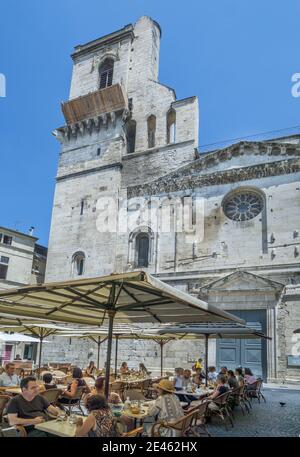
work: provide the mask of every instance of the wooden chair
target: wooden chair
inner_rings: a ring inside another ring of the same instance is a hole
[[[261,398],[263,399],[266,404],[266,400],[264,396],[261,391],[263,381],[261,380],[263,379],[259,379],[252,385],[253,387],[253,389],[249,390],[247,388],[247,397],[250,398],[251,403],[253,398],[257,398],[259,403],[261,402]]]
[[[214,402],[218,407],[219,408],[214,410],[209,408],[209,411],[211,415],[216,415],[220,417],[224,422],[226,430],[228,429],[227,427],[226,418],[228,418],[233,428],[234,426],[233,419],[228,402],[228,400],[233,391],[230,390],[219,396],[213,400],[210,400],[209,403]]]
[[[60,404],[66,411],[69,415],[70,415],[73,409],[73,408],[78,407],[78,408],[83,416],[84,414],[84,413],[81,407],[81,402],[83,394],[84,394],[85,386],[82,386],[77,388],[76,394],[74,397],[70,398],[64,397],[69,401]]]
[[[198,415],[198,411],[193,411],[188,414],[180,418],[174,422],[169,422],[161,420],[155,423],[154,424],[151,429],[151,437],[158,437],[167,436],[164,434],[166,430],[171,432],[171,434],[175,432],[175,437],[184,437],[189,436],[190,433],[193,434],[193,425]]]
[[[54,389],[49,389],[42,392],[39,394],[41,395],[51,404],[56,405],[58,400],[61,395],[63,391],[62,390],[57,388],[52,388]]]
[[[242,414],[245,415],[245,409],[249,415],[250,414],[249,401],[246,394],[246,388],[247,387],[243,386],[235,388],[232,392],[232,401],[235,403],[233,404],[240,407],[242,411]]]
[[[8,403],[11,399],[11,397],[7,395],[0,395],[0,423],[2,423],[3,419],[3,413]]]
[[[142,401],[147,401],[147,399],[140,390],[132,389],[128,389],[130,390],[124,390],[123,394],[124,398],[125,399],[129,398],[130,401],[137,401],[135,400]]]
[[[140,428],[137,428],[129,432],[123,433],[122,432],[122,437],[137,437],[142,435],[144,430],[144,428],[142,427],[138,427]]]
[[[27,437],[27,433],[25,428],[22,426],[10,426],[12,427],[0,428],[0,437]]]
[[[144,396],[147,397],[149,389],[150,389],[151,383],[152,382],[151,379],[147,379],[141,383],[141,390]]]
[[[208,430],[206,425],[206,421],[208,414],[208,409],[209,401],[204,401],[203,403],[197,406],[186,411],[186,414],[190,414],[191,412],[195,412],[194,424],[193,425],[192,431],[195,436],[201,436],[203,435],[211,437],[211,435]]]
[[[115,381],[114,383],[113,381],[110,387],[111,392],[114,392],[118,394],[122,400],[123,402],[124,400],[124,389],[125,387],[124,382],[120,381]]]

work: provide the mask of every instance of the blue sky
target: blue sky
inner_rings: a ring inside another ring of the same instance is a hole
[[[160,81],[174,88],[179,99],[198,94],[200,106],[200,146],[262,132],[300,125],[300,99],[291,96],[291,75],[300,71],[300,29],[299,25],[300,5],[299,0],[280,1],[276,0],[187,0],[183,2],[172,0],[116,0],[109,2],[94,0],[2,0],[0,7],[0,73],[5,74],[7,82],[7,98],[0,98],[1,206],[0,225],[27,232],[29,226],[34,226],[41,243],[47,245],[50,226],[59,145],[51,134],[52,129],[64,124],[59,102],[68,98],[69,86],[72,66],[70,56],[74,46],[107,34],[137,20],[141,15],[148,15],[159,22],[162,28],[160,64]],[[222,143],[208,148],[222,147]]]

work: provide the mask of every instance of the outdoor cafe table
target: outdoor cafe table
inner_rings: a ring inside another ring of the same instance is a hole
[[[49,421],[39,424],[35,425],[35,429],[54,435],[56,435],[60,437],[75,437],[76,427],[76,425],[69,422],[69,419],[65,421],[57,420],[58,419]],[[80,418],[84,420],[87,418],[77,415],[76,419],[80,417]]]
[[[138,427],[137,426],[137,421],[139,421],[140,426],[143,424],[144,420],[148,415],[148,413],[150,406],[152,402],[150,401],[146,403],[148,404],[143,403],[143,404],[141,407],[140,412],[136,414],[132,413],[130,409],[123,409],[122,412],[122,416],[124,416],[134,420],[134,428]]]
[[[21,393],[22,392],[20,387],[10,387],[12,388],[7,388],[5,389],[5,393],[8,393],[14,395],[20,395]],[[57,385],[57,388],[62,390],[66,390],[67,388],[67,386],[65,385]],[[42,392],[44,392],[44,390],[40,390],[40,394]]]
[[[213,392],[213,388],[197,388],[196,387],[195,392],[188,391],[184,389],[173,392],[177,395],[181,395],[195,397],[199,397],[202,395],[204,395],[209,394]]]
[[[21,388],[16,386],[17,387],[10,387],[6,388],[5,393],[11,394],[14,395],[20,395],[22,391],[21,392]]]

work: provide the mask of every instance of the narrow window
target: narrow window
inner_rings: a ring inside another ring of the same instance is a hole
[[[167,116],[167,144],[174,143],[175,143],[176,139],[176,114],[175,110],[172,109],[168,111]]]
[[[0,259],[0,279],[5,280],[7,278],[7,274],[8,268],[9,258],[4,256],[3,255]]]
[[[127,149],[127,153],[132,153],[135,151],[136,131],[136,121],[132,120],[128,122],[126,126],[126,131]]]
[[[102,64],[99,68],[100,83],[99,86],[100,89],[103,89],[112,85],[113,77],[114,62],[113,59],[107,58]]]
[[[74,254],[72,264],[73,276],[80,276],[84,274],[85,258],[85,257],[84,253],[80,252]]]
[[[149,263],[149,236],[146,234],[141,234],[136,237],[137,258],[137,266],[140,267],[148,267]]]
[[[12,243],[12,237],[7,235],[4,235],[3,238],[3,244],[11,245]]]
[[[80,215],[83,215],[84,209],[84,200],[81,201],[80,211]]]
[[[155,141],[156,123],[156,118],[154,115],[150,115],[147,120],[148,134],[148,148],[153,148],[155,145]]]
[[[101,148],[99,147],[97,150],[97,156],[100,156],[101,152]]]

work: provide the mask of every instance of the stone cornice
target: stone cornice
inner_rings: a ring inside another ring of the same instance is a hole
[[[177,171],[170,174],[168,176],[174,175],[178,173],[181,176],[186,175],[190,175],[193,173],[199,173],[199,171],[203,171],[216,166],[220,163],[230,160],[235,157],[240,157],[245,155],[260,156],[285,157],[300,156],[300,147],[297,145],[289,143],[284,143],[276,141],[266,143],[260,142],[247,142],[243,141],[232,145],[228,147],[204,153],[199,152],[199,158],[192,163],[180,167]]]
[[[269,177],[295,173],[300,171],[300,157],[291,159],[254,165],[246,167],[232,169],[221,171],[217,171],[210,174],[200,174],[198,175],[191,172],[195,170],[193,162],[189,167],[191,174],[177,172],[160,178],[152,183],[147,183],[143,185],[134,186],[127,188],[128,198],[137,196],[154,195],[162,193],[175,192],[183,190],[192,190],[198,188],[209,186],[219,185]],[[187,169],[187,167],[184,167],[180,170]]]
[[[78,172],[69,173],[65,175],[57,176],[56,179],[57,182],[68,179],[81,176],[88,174],[106,170],[114,168],[117,168],[122,169],[122,163],[118,162],[117,163],[104,165],[102,166],[95,167],[88,169],[77,171]]]
[[[122,110],[118,112],[105,113],[98,116],[81,121],[77,122],[58,128],[52,132],[55,137],[63,144],[70,141],[71,139],[75,139],[79,136],[83,137],[86,135],[90,135],[95,132],[99,132],[101,128],[102,129],[107,129],[110,123],[111,123],[114,128],[116,124],[116,117],[121,114],[123,118],[126,118],[128,114],[127,110]]]

